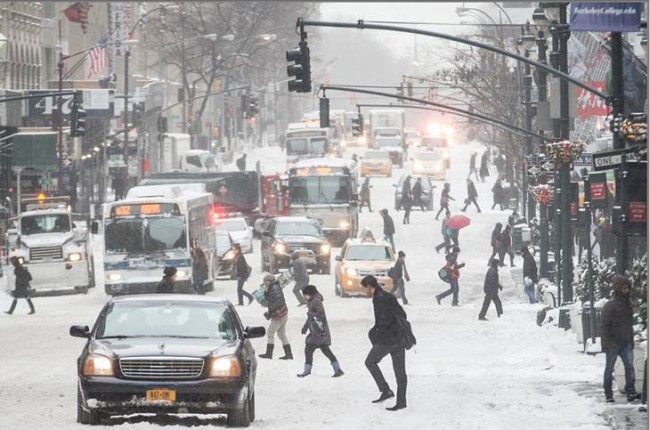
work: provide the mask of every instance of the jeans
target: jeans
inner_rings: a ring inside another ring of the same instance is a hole
[[[238,277],[237,280],[237,287],[238,303],[239,305],[243,305],[243,298],[244,296],[250,301],[248,302],[252,302],[253,298],[253,296],[244,290],[243,287],[246,281],[246,279],[242,277]]]
[[[533,285],[529,287],[525,285],[524,286],[524,291],[527,296],[528,296],[530,304],[538,303],[537,302],[537,300],[535,292],[535,285]]]
[[[624,345],[617,345],[611,346],[605,350],[606,356],[606,362],[604,374],[603,386],[606,398],[613,398],[612,387],[612,377],[617,357],[620,356],[623,362],[625,370],[625,391],[627,395],[636,393],[635,386],[635,372],[633,362],[633,342],[629,342]]]
[[[337,359],[333,353],[328,345],[324,345],[306,344],[305,349],[305,363],[311,365],[312,365],[313,361],[313,356],[316,349],[320,349],[323,353],[330,361],[331,364],[337,361]]]
[[[435,219],[437,220],[442,211],[445,210],[446,214],[450,214],[450,209],[449,211],[448,203],[446,204],[442,204],[442,202],[439,210],[436,215]]]
[[[392,250],[395,251],[395,245],[394,243],[393,234],[387,235],[389,234],[385,234],[384,237],[384,241],[385,241],[391,244]]]
[[[453,278],[451,279],[450,280],[450,288],[444,292],[439,295],[440,300],[441,299],[453,294],[452,301],[452,305],[458,305],[458,301],[459,287],[458,280],[457,278]]]
[[[384,377],[378,364],[386,355],[390,354],[392,361],[394,373],[396,377],[397,387],[397,394],[396,405],[406,405],[407,374],[405,368],[405,347],[397,345],[374,344],[365,361],[366,366],[370,372],[379,390],[383,392],[390,390],[390,388]]]
[[[277,333],[278,337],[281,341],[283,345],[288,345],[289,341],[286,335],[286,324],[288,320],[288,315],[286,315],[279,319],[272,319],[270,324],[267,330],[267,334],[268,342],[266,343],[273,345],[274,341],[275,334]]]

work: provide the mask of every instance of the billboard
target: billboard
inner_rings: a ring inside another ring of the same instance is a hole
[[[638,2],[628,2],[606,3],[579,2],[571,4],[571,12],[570,27],[571,31],[619,32],[636,32],[640,31],[641,11],[642,3]]]

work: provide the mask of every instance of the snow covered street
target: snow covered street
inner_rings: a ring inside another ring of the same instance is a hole
[[[363,363],[371,345],[366,334],[373,324],[372,302],[365,298],[341,298],[334,295],[334,275],[311,275],[311,282],[322,292],[332,335],[332,347],[346,375],[331,379],[332,369],[320,351],[316,353],[312,375],[303,379],[295,376],[302,370],[304,339],[299,332],[305,318],[305,307],[299,308],[291,292],[284,289],[289,309],[288,333],[296,359],[292,361],[259,359],[256,386],[257,418],[250,428],[271,429],[545,429],[589,429],[608,428],[601,390],[604,355],[584,355],[573,333],[550,325],[538,327],[534,317],[543,304],[529,305],[521,284],[522,259],[517,255],[514,268],[500,268],[504,314],[500,319],[492,306],[487,313],[488,322],[477,320],[483,297],[483,283],[490,254],[490,234],[496,222],[506,223],[510,211],[491,210],[494,175],[476,183],[482,214],[470,207],[466,213],[473,222],[460,231],[460,261],[467,263],[460,276],[460,307],[451,307],[449,298],[438,305],[434,297],[448,287],[436,275],[445,258],[432,248],[441,241],[440,222],[434,220],[443,181],[436,181],[433,212],[413,211],[410,225],[402,225],[403,212],[394,211],[393,187],[402,172],[410,170],[407,163],[403,169],[394,169],[393,178],[371,178],[372,214],[364,210],[360,216],[360,228],[368,227],[381,238],[380,209],[387,208],[396,223],[395,248],[405,251],[411,282],[405,286],[411,304],[405,308],[419,343],[406,353],[408,408],[394,413],[385,410],[395,399],[372,405],[379,392]],[[0,336],[4,342],[0,354],[0,403],[3,409],[0,428],[26,430],[46,428],[73,429],[85,427],[76,423],[76,362],[84,341],[68,336],[71,324],[92,324],[107,299],[102,282],[101,258],[96,258],[98,286],[86,295],[35,298],[36,315],[27,315],[27,306],[22,300],[13,315],[0,314]],[[454,147],[447,181],[451,184],[451,213],[460,213],[466,194],[465,182],[471,153],[485,151],[479,144]],[[145,429],[158,427],[162,423],[182,427],[201,425],[226,426],[224,417],[181,416],[164,419],[157,417],[120,417],[111,419],[114,428]],[[284,159],[278,147],[254,149],[248,153],[248,169],[260,160],[263,172],[284,171]],[[255,303],[237,309],[245,325],[266,325],[262,307]],[[245,289],[252,291],[261,283],[259,244],[256,240],[254,253],[246,256],[254,272]],[[236,281],[220,281],[212,294],[236,300]],[[389,356],[380,364],[392,389],[396,387]],[[253,340],[258,354],[265,348],[266,337]],[[10,295],[0,294],[1,310],[9,308]],[[597,397],[581,394],[586,385]]]

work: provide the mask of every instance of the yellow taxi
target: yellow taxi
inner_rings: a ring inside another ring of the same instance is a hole
[[[367,151],[364,155],[361,161],[359,170],[362,177],[373,175],[379,175],[388,177],[392,177],[392,163],[389,152],[385,151]]]
[[[374,275],[383,289],[389,293],[393,288],[393,281],[388,276],[388,271],[395,263],[396,257],[390,245],[384,241],[375,240],[372,235],[362,233],[360,238],[347,239],[342,248],[341,254],[335,257],[336,262],[335,277],[335,294],[345,298],[351,295],[366,295],[360,282],[366,275]]]

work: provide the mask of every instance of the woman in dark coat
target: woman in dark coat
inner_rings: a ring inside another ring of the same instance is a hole
[[[30,282],[33,278],[27,268],[23,265],[18,257],[14,256],[10,258],[10,263],[14,266],[15,284],[15,288],[13,292],[13,300],[9,310],[4,312],[8,314],[12,314],[16,307],[18,298],[25,298],[30,308],[29,314],[34,314],[35,310],[34,306],[29,296]]]
[[[205,254],[201,248],[197,246],[193,248],[192,253],[192,279],[193,287],[196,292],[200,294],[204,292],[203,288],[204,282],[208,279],[209,273],[207,261]]]
[[[492,209],[496,208],[494,207],[498,205],[499,205],[501,211],[503,211],[504,190],[500,179],[497,179],[497,180],[492,188],[493,196],[493,204]]]
[[[488,155],[488,151],[487,150],[482,154],[481,158],[480,163],[479,177],[480,176],[482,182],[485,182],[485,177],[489,176],[488,164],[487,163]]]
[[[307,319],[302,329],[302,334],[309,332],[306,339],[305,354],[305,362],[304,371],[297,377],[303,377],[308,376],[311,372],[313,360],[313,355],[316,349],[320,349],[323,353],[330,361],[334,371],[333,377],[339,377],[344,374],[335,356],[330,349],[331,339],[328,323],[323,304],[323,298],[314,285],[307,285],[301,290],[308,303]]]
[[[499,260],[493,258],[490,262],[490,267],[486,275],[484,283],[484,293],[485,295],[483,304],[478,317],[479,320],[486,321],[485,316],[491,302],[494,302],[498,318],[503,313],[502,304],[498,295],[499,291],[503,289],[499,281],[498,268],[499,264]]]
[[[510,225],[506,225],[501,235],[499,246],[499,258],[501,262],[500,265],[503,266],[505,265],[505,255],[508,254],[510,258],[510,267],[515,267],[514,262],[514,254],[511,248],[512,246],[512,229]]]
[[[488,260],[488,266],[490,266],[491,262],[494,257],[498,255],[500,247],[500,243],[502,230],[502,223],[496,223],[494,228],[492,232],[491,239],[492,254]]]

